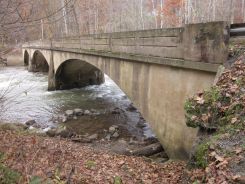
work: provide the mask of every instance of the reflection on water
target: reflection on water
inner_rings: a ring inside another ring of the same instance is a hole
[[[79,108],[83,109],[108,110],[117,107],[121,109],[126,109],[131,103],[125,95],[115,84],[115,83],[106,76],[106,82],[99,86],[91,86],[80,89],[67,90],[61,91],[53,91],[51,92],[47,91],[47,84],[48,78],[46,75],[39,73],[30,73],[23,67],[14,67],[8,68],[0,68],[0,97],[2,94],[5,98],[4,105],[0,111],[1,115],[0,120],[6,122],[25,122],[28,120],[33,119],[43,126],[48,126],[52,125],[55,118],[58,114],[63,114],[65,110]],[[132,127],[139,121],[140,115],[137,111],[126,113],[125,123]],[[150,129],[146,127],[145,134],[152,135]]]

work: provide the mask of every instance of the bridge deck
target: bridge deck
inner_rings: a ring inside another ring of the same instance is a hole
[[[29,46],[22,47],[24,48],[30,48],[39,50],[47,50],[63,52],[90,55],[106,57],[111,58],[123,59],[136,62],[140,62],[152,64],[166,65],[174,67],[178,67],[182,68],[198,70],[210,72],[217,72],[217,70],[220,65],[220,64],[207,63],[203,62],[197,62],[189,61],[182,59],[169,58],[165,58],[154,56],[146,56],[138,54],[122,53],[108,52],[101,50],[92,50],[84,49],[70,48],[56,47],[38,46],[32,47],[34,46],[27,47]]]

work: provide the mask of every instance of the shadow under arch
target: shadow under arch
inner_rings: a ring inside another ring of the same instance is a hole
[[[24,66],[28,66],[29,64],[29,54],[25,49],[24,56]]]
[[[55,74],[55,89],[58,90],[62,90],[76,88],[81,88],[90,85],[99,85],[103,83],[104,83],[105,79],[104,78],[104,73],[99,69],[93,65],[82,60],[76,59],[71,59],[64,61],[58,68]]]
[[[36,50],[33,55],[31,62],[31,71],[34,72],[43,72],[47,73],[49,70],[49,65],[46,59],[42,53],[40,51]]]

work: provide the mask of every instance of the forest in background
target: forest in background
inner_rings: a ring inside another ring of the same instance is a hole
[[[116,32],[153,29],[157,29],[173,27],[179,27],[185,24],[205,22],[216,21],[228,21],[232,23],[240,23],[245,22],[245,0],[51,0],[0,0],[0,7],[2,7],[0,11],[0,42],[2,46],[5,43],[11,43],[16,44],[28,41],[40,39],[56,39],[87,34],[92,34]]]

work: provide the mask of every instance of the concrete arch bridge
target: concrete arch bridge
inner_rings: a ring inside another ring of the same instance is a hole
[[[60,90],[81,87],[93,84],[100,84],[104,82],[104,73],[108,75],[126,94],[131,100],[149,123],[168,154],[172,158],[184,159],[187,158],[198,130],[189,128],[185,125],[184,108],[185,99],[189,96],[193,95],[196,91],[210,87],[213,82],[218,66],[227,60],[227,46],[229,38],[229,27],[227,23],[223,22],[214,22],[212,23],[187,25],[181,28],[163,29],[90,35],[67,39],[57,40],[42,40],[26,43],[22,46],[25,66],[27,65],[29,71],[37,72],[38,71],[47,72],[49,77],[48,82],[49,90]]]

